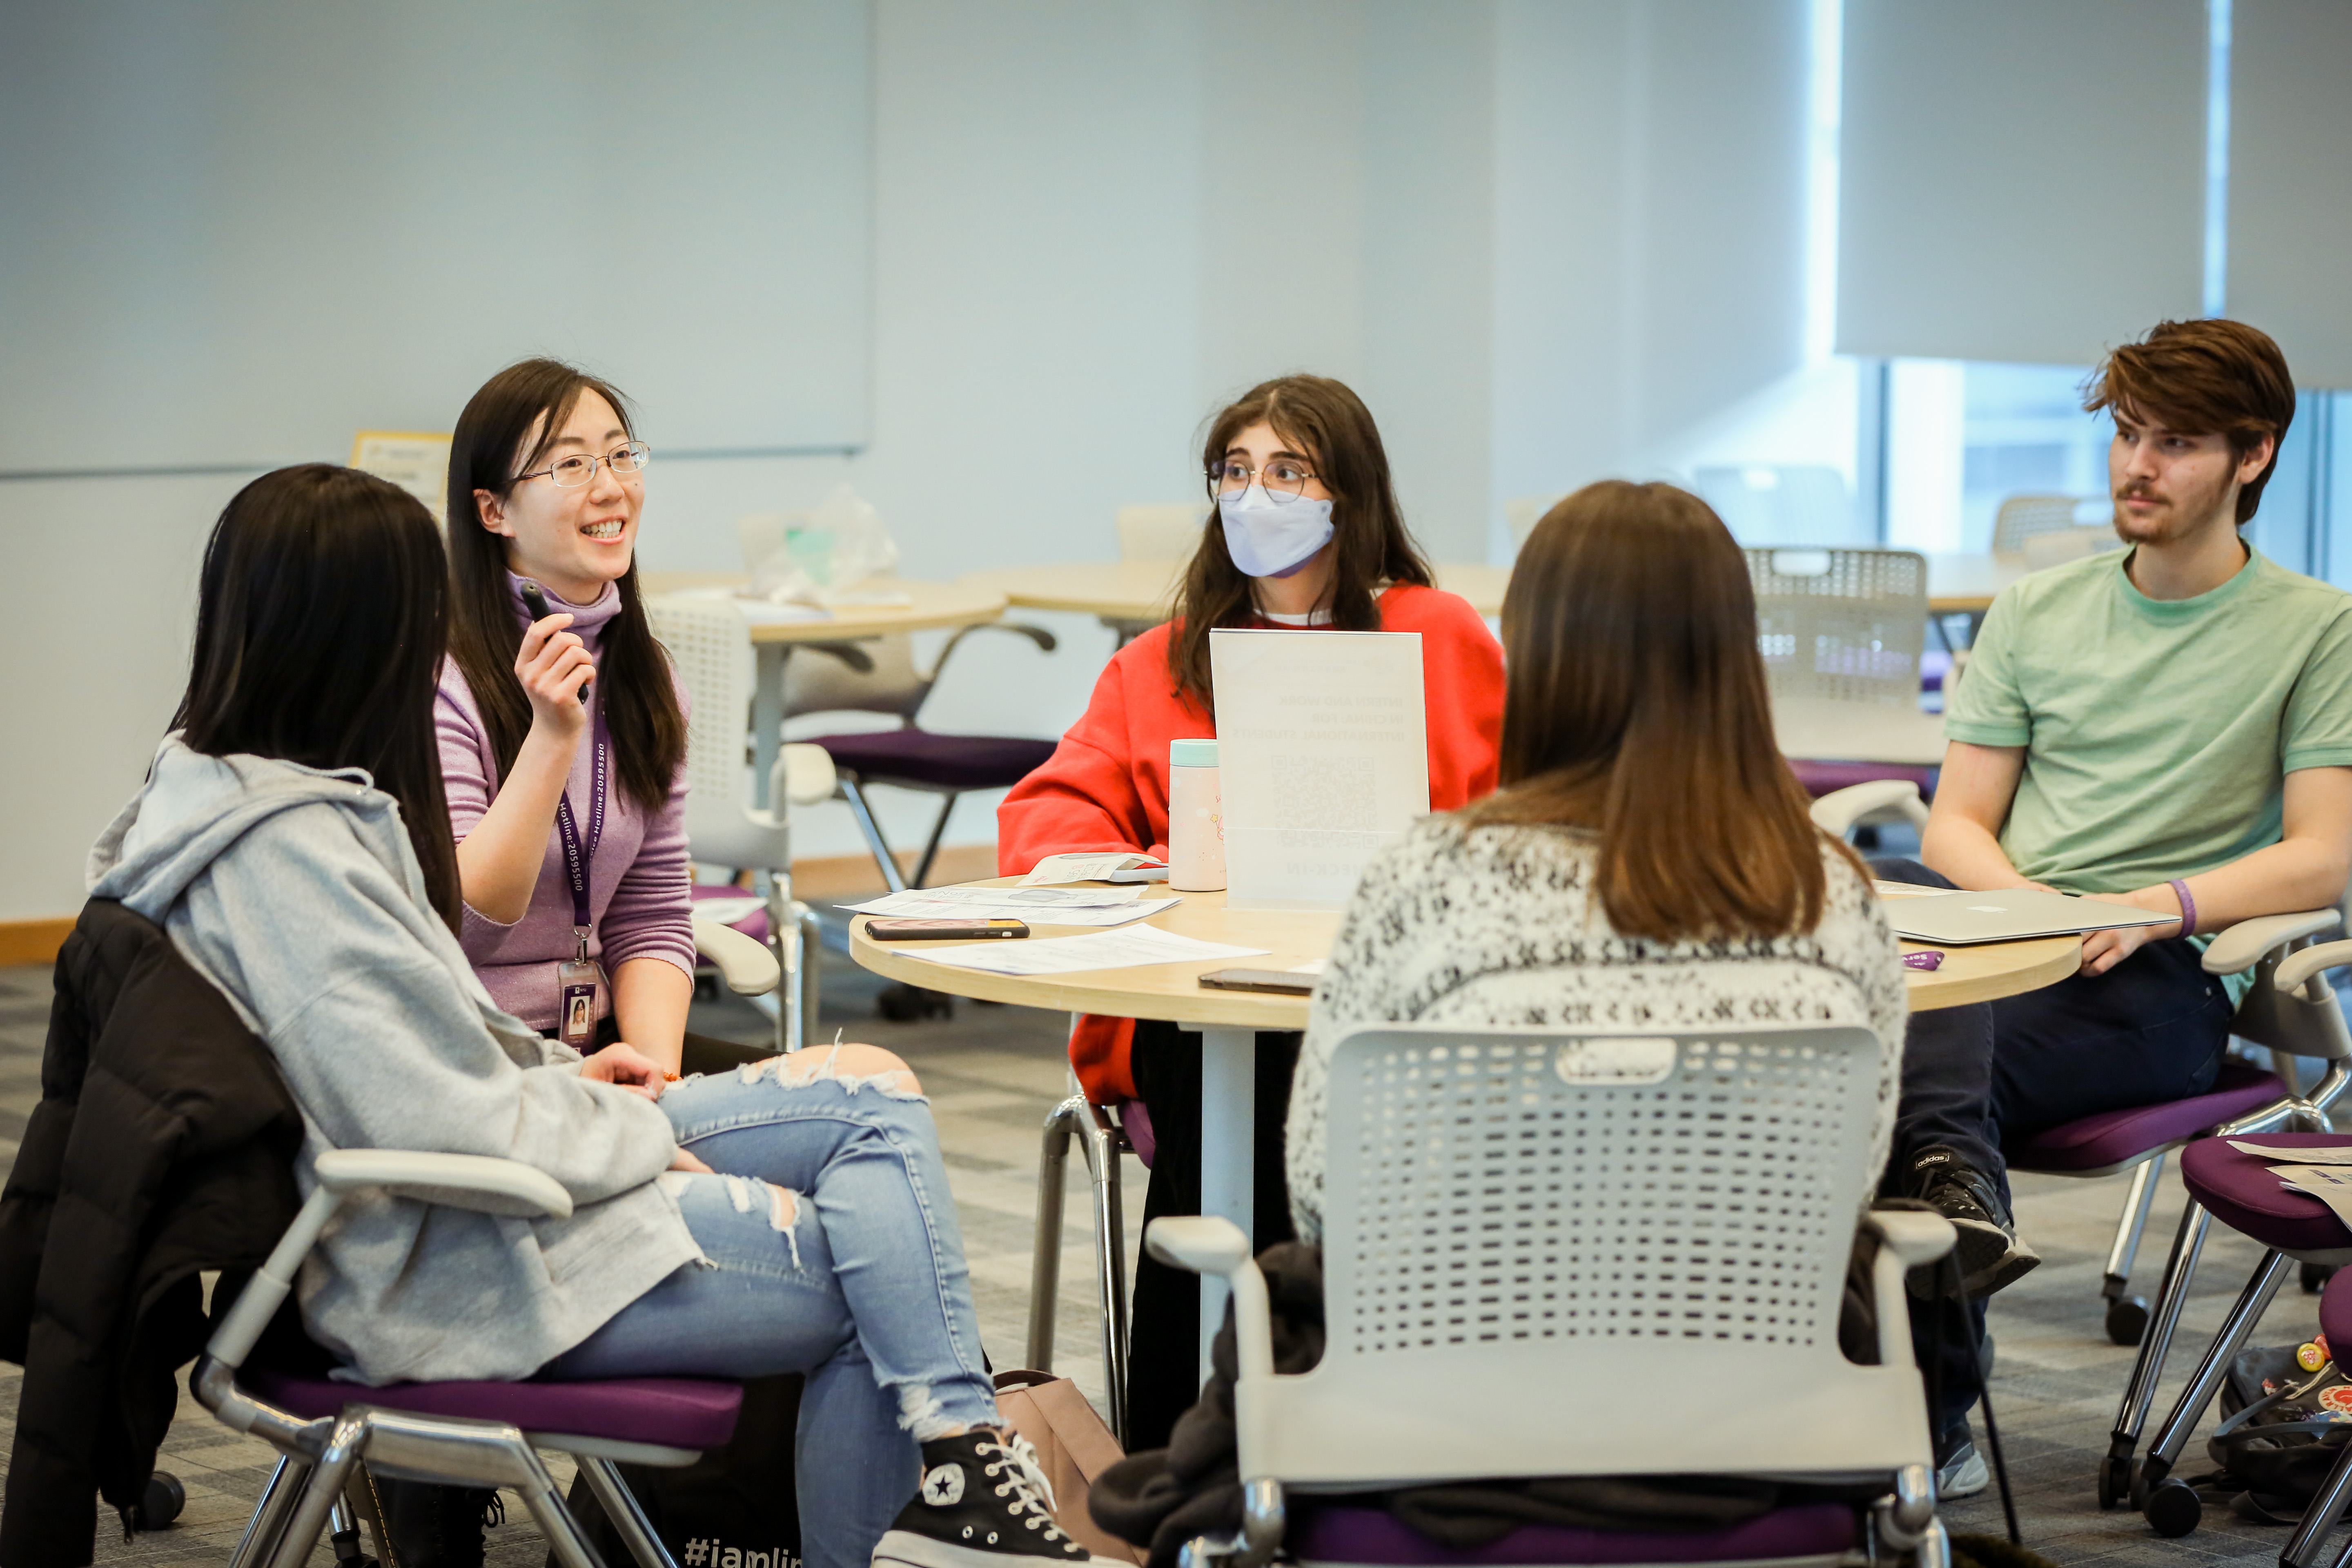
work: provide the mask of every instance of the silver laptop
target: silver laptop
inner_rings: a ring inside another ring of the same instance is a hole
[[[2118,903],[2029,889],[1990,891],[1952,891],[1888,898],[1882,905],[1897,935],[1916,942],[1952,946],[2080,933],[2100,929],[2172,924],[2176,918]]]

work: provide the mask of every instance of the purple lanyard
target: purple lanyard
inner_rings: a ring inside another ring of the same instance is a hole
[[[606,730],[600,700],[593,719],[589,835],[583,846],[567,790],[560,799],[555,816],[572,900],[579,962],[586,962],[592,925],[590,879],[593,860],[603,832],[609,784],[609,748]]]

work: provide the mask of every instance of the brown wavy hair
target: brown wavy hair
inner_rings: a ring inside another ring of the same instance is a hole
[[[1600,901],[1617,932],[1661,941],[1775,937],[1811,930],[1826,898],[1822,834],[1808,816],[1809,798],[1776,747],[1750,579],[1742,550],[1704,500],[1671,485],[1609,480],[1585,487],[1549,510],[1518,552],[1502,614],[1507,669],[1498,793],[1462,814],[1469,825],[1561,824],[1598,830]]]
[[[1240,433],[1264,421],[1287,447],[1306,457],[1332,498],[1336,551],[1330,608],[1336,629],[1379,630],[1378,592],[1383,582],[1434,586],[1434,575],[1403,522],[1383,445],[1369,409],[1346,384],[1328,377],[1295,374],[1261,383],[1217,415],[1202,445],[1202,472],[1218,465]],[[1250,627],[1256,617],[1250,579],[1232,562],[1215,505],[1211,502],[1197,551],[1186,569],[1174,607],[1175,625],[1168,642],[1168,669],[1179,690],[1213,714],[1209,635],[1213,629]]]
[[[522,361],[497,374],[474,395],[459,417],[452,440],[446,488],[452,593],[448,649],[479,707],[503,783],[531,725],[530,702],[513,670],[524,629],[512,603],[505,538],[481,526],[474,491],[508,496],[520,474],[538,467],[583,393],[593,391],[608,402],[634,439],[628,406],[616,388],[568,364],[544,358]],[[617,584],[622,608],[604,629],[595,674],[621,790],[649,816],[662,809],[685,755],[688,733],[667,657],[652,635],[634,560]]]
[[[2252,326],[2226,319],[2161,322],[2138,342],[2116,348],[2083,388],[2084,411],[2151,419],[2181,435],[2222,435],[2240,461],[2267,436],[2274,442],[2269,463],[2237,493],[2235,521],[2242,526],[2254,516],[2296,408],[2296,394],[2289,367],[2273,338]]]

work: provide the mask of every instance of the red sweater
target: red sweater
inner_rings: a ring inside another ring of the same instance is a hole
[[[1014,787],[999,806],[999,875],[1022,875],[1050,853],[1122,850],[1166,855],[1170,744],[1173,740],[1215,738],[1214,722],[1197,702],[1175,690],[1166,667],[1171,624],[1147,632],[1116,654],[1099,678],[1087,711],[1064,737],[1052,758]],[[1441,590],[1398,584],[1378,600],[1382,630],[1422,636],[1431,809],[1450,812],[1494,790],[1505,685],[1500,647],[1468,602]],[[1070,1056],[1082,1085],[1098,1104],[1135,1098],[1129,1063],[1132,1019],[1087,1016],[1073,1033]]]

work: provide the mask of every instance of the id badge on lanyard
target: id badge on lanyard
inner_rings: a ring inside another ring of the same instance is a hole
[[[588,834],[583,843],[566,792],[557,806],[557,826],[572,900],[576,950],[573,959],[558,964],[559,1029],[562,1041],[584,1055],[593,1051],[599,1014],[599,994],[603,982],[600,966],[588,956],[593,928],[590,897],[590,878],[593,857],[601,839],[609,785],[609,750],[600,703],[593,728]]]

